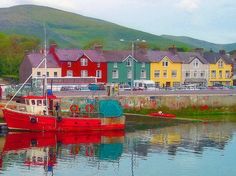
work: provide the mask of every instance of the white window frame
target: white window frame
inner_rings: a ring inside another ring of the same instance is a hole
[[[168,78],[168,71],[167,70],[163,70],[163,78]]]
[[[88,66],[88,59],[86,58],[81,58],[80,62],[81,64],[81,66]]]
[[[142,63],[141,67],[144,68],[145,68],[146,65],[145,62],[142,62]]]
[[[145,79],[146,77],[146,70],[144,69],[142,69],[140,73],[140,78]]]
[[[81,70],[81,77],[83,78],[88,77],[88,70]]]
[[[171,72],[171,76],[172,78],[176,78],[177,76],[177,70],[172,70]],[[173,74],[175,71],[175,75]]]
[[[188,78],[192,77],[191,76],[191,75],[190,71],[186,71],[185,73],[185,77]]]
[[[221,60],[219,60],[218,63],[218,68],[223,68],[224,64],[225,63]]]
[[[199,60],[197,59],[196,58],[193,62],[193,66],[196,68],[199,68]]]
[[[118,69],[113,69],[112,72],[112,79],[118,79],[119,77],[119,73]]]
[[[214,79],[216,78],[216,70],[211,70],[211,78]]]
[[[168,62],[169,64],[168,60],[164,60],[162,63],[163,68],[164,67],[168,67]]]
[[[116,62],[113,63],[113,68],[117,68],[118,67],[118,63]]]
[[[67,70],[67,77],[73,77],[73,71],[71,70]]]
[[[160,78],[160,70],[154,70],[154,77],[156,78]]]
[[[97,63],[97,68],[100,68],[101,66],[101,64],[99,63]]]
[[[127,70],[127,77],[128,79],[132,79],[132,70]]]
[[[132,67],[132,59],[128,58],[130,59],[127,59],[126,64],[127,67]]]
[[[58,72],[54,72],[53,76],[54,74],[54,77],[58,77]]]
[[[225,73],[225,78],[228,79],[231,77],[231,72],[228,70],[226,70]]]
[[[67,67],[71,67],[72,65],[72,63],[71,62],[67,62]]]

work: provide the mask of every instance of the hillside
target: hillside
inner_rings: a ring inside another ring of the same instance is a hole
[[[190,37],[180,36],[163,35],[161,36],[164,37],[164,38],[173,40],[185,43],[195,47],[202,48],[206,49],[207,50],[219,51],[219,50],[223,49],[229,52],[230,51],[235,50],[236,48],[236,43],[228,44],[216,44],[201,40],[195,39]]]
[[[37,38],[43,39],[43,24],[45,23],[47,28],[48,36],[48,40],[52,41],[56,41],[60,47],[77,47],[84,48],[88,47],[93,43],[97,41],[103,44],[105,49],[125,48],[130,47],[130,43],[126,42],[121,43],[119,39],[124,39],[127,41],[138,39],[142,39],[146,40],[150,48],[157,49],[165,49],[172,45],[183,48],[191,48],[190,44],[186,44],[159,36],[128,28],[121,26],[108,22],[97,19],[87,17],[76,14],[55,9],[47,7],[38,6],[32,5],[23,5],[7,8],[0,8],[0,31],[10,34],[15,34],[13,33],[22,34],[33,35],[39,37]]]

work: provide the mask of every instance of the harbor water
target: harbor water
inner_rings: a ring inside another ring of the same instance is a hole
[[[0,164],[0,174],[12,176],[39,176],[43,175],[68,176],[76,175],[85,176],[158,176],[218,176],[230,176],[236,174],[236,169],[235,165],[236,157],[236,123],[230,122],[194,123],[173,123],[166,121],[170,125],[153,127],[154,126],[147,126],[143,129],[138,129],[131,125],[125,132],[120,131],[112,132],[94,132],[72,133],[2,133],[0,140],[1,155]]]

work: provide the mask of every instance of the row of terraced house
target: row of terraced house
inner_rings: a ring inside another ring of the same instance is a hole
[[[194,50],[194,52],[178,52],[175,47],[171,47],[168,51],[153,51],[142,48],[137,48],[132,52],[128,50],[103,50],[102,46],[100,45],[95,46],[93,50],[69,49],[59,49],[55,44],[50,46],[47,56],[47,76],[52,77],[81,77],[85,78],[90,77],[97,77],[97,82],[110,83],[131,84],[131,80],[153,80],[157,86],[164,87],[177,87],[183,84],[196,84],[204,86],[211,86],[217,84],[227,85],[228,86],[233,85],[233,62],[229,55],[223,50],[216,52],[205,52],[199,48]],[[41,53],[37,53],[33,52],[26,55],[20,67],[20,82],[24,82],[29,75],[32,74],[36,77],[44,76],[44,65],[40,66],[35,72],[37,66],[45,56]]]

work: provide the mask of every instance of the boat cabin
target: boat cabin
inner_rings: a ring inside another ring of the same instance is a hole
[[[44,96],[25,96],[23,97],[25,101],[26,109],[25,111],[29,113],[31,113],[41,115],[46,115],[47,108],[49,107],[49,110],[52,110],[53,106],[53,99],[56,99],[56,96],[50,95],[51,96],[47,96],[48,102],[47,104],[46,97]]]

